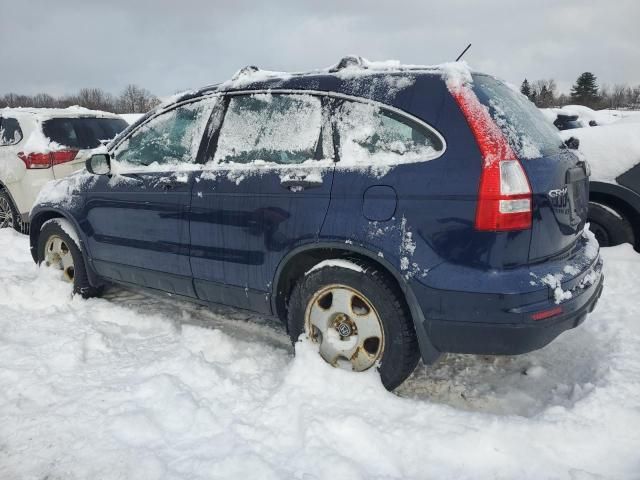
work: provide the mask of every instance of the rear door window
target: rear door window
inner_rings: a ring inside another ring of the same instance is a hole
[[[89,149],[98,147],[102,142],[111,140],[129,125],[123,119],[109,118],[81,117],[83,118],[54,118],[43,122],[43,132],[50,140],[63,146],[80,149]]]
[[[0,146],[5,146],[14,145],[18,143],[22,140],[23,136],[18,120],[14,118],[0,118]]]
[[[321,98],[304,94],[267,94],[238,95],[230,97],[227,109],[220,133],[213,162],[220,164],[234,163],[247,164],[252,162],[291,165],[322,158],[322,127],[323,119]]]
[[[121,163],[139,167],[153,167],[165,165],[192,164],[196,163],[199,148],[207,122],[216,100],[208,99],[183,105],[161,114],[153,118],[132,133],[128,138],[118,145],[115,151],[115,159]]]
[[[503,132],[511,146],[520,158],[525,159],[553,155],[559,152],[562,148],[563,143],[555,127],[528,98],[514,90],[502,82],[488,75],[480,74],[473,74],[473,90],[481,103],[488,108],[490,115]]]
[[[340,139],[340,163],[370,165],[380,164],[389,165],[426,160],[437,157],[444,147],[443,141],[434,131],[419,123],[403,115],[374,104],[343,100],[338,102],[335,117],[337,129]]]

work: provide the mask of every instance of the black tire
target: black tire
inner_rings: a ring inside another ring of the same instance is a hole
[[[382,383],[388,390],[392,390],[401,384],[414,370],[419,360],[420,352],[412,319],[403,296],[395,285],[385,274],[368,264],[358,259],[349,259],[363,270],[362,271],[331,265],[312,271],[299,280],[293,290],[289,299],[287,313],[287,327],[291,339],[294,344],[305,331],[305,316],[307,307],[317,293],[332,285],[344,285],[364,295],[379,315],[384,335],[384,343],[378,369]]]
[[[11,197],[6,190],[0,188],[0,228],[12,228],[20,233],[28,233],[28,225],[21,221],[21,217],[15,206]]]
[[[590,224],[590,229],[594,234],[601,247],[615,246],[625,243],[629,243],[635,246],[635,241],[633,228],[629,221],[622,215],[614,209],[608,206],[604,206],[598,203],[589,202],[589,212],[588,221]]]
[[[42,227],[37,240],[37,256],[39,265],[46,262],[45,248],[50,238],[56,236],[60,238],[66,245],[73,259],[73,275],[72,280],[74,293],[79,294],[84,298],[90,298],[102,295],[103,287],[95,287],[90,284],[87,273],[83,254],[73,238],[69,236],[61,226],[56,219],[44,223]]]

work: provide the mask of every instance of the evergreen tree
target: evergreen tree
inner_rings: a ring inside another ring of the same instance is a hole
[[[521,93],[528,97],[530,100],[531,98],[531,88],[529,83],[527,79],[525,78],[521,85],[520,89]]]
[[[590,72],[584,72],[579,76],[571,90],[571,98],[574,103],[592,107],[596,106],[599,100],[597,80],[595,76]]]

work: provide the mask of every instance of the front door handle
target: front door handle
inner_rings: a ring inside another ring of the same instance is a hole
[[[158,181],[157,185],[163,190],[170,190],[174,189],[177,185],[177,184],[174,180],[167,178],[162,178]]]
[[[320,180],[313,180],[306,177],[289,177],[291,178],[286,178],[281,181],[282,187],[287,189],[291,191],[301,191],[313,188],[320,188],[324,183]]]

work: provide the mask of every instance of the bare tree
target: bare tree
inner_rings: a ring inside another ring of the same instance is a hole
[[[112,95],[98,88],[82,88],[77,94],[78,105],[91,109],[98,110],[113,110],[115,107],[115,101]]]
[[[158,98],[151,94],[149,91],[134,84],[129,84],[124,90],[118,98],[117,109],[119,113],[145,113],[155,106],[160,103]]]
[[[556,95],[557,85],[554,79],[544,79],[540,80],[536,80],[532,85],[532,97],[535,103],[539,107],[544,108],[553,107],[556,103]]]

